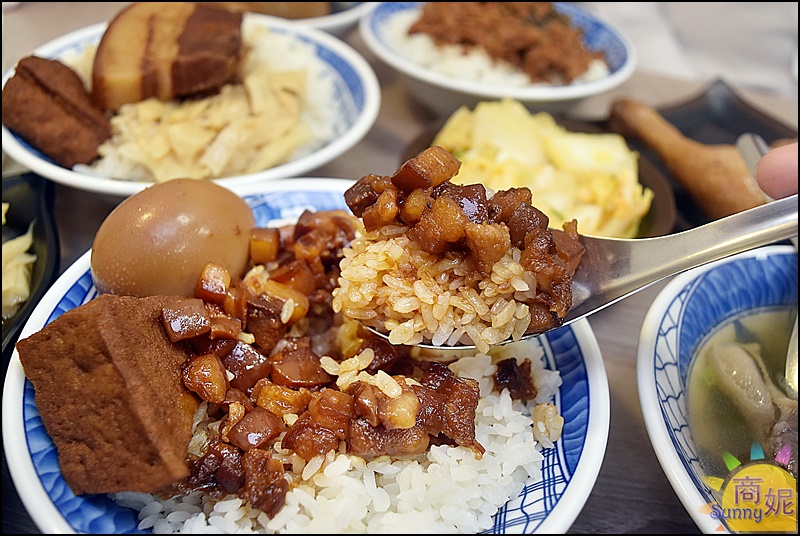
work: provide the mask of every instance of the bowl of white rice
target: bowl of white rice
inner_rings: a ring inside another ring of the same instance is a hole
[[[236,495],[213,497],[199,493],[163,498],[141,493],[75,495],[63,479],[58,462],[58,452],[42,424],[31,384],[26,378],[16,351],[12,356],[3,391],[3,444],[12,479],[26,508],[42,533],[383,533],[565,533],[581,511],[592,490],[604,458],[609,429],[610,403],[606,374],[600,350],[589,323],[585,319],[533,339],[495,348],[490,354],[468,353],[447,356],[451,372],[479,383],[480,398],[475,415],[475,435],[486,451],[478,458],[469,448],[443,444],[417,455],[365,458],[333,450],[291,470],[297,471],[284,506],[272,519]],[[353,182],[334,178],[298,178],[248,186],[240,192],[252,209],[258,226],[279,225],[296,219],[303,210],[348,210],[342,194]],[[26,337],[63,313],[97,297],[97,292],[92,283],[88,251],[59,278],[34,312],[20,335]],[[528,359],[537,394],[526,403],[492,386],[499,359]]]
[[[579,32],[583,48],[598,55],[581,74],[567,81],[562,77],[535,81],[519,66],[509,62],[496,60],[484,47],[440,43],[427,32],[408,33],[423,13],[424,2],[380,2],[360,20],[359,30],[365,44],[376,57],[395,71],[413,97],[438,115],[448,115],[463,105],[474,107],[479,101],[506,98],[516,99],[535,111],[562,112],[579,100],[606,92],[625,82],[632,74],[636,64],[636,54],[631,41],[618,30],[572,3],[556,2],[552,3],[561,20],[568,20],[571,27]],[[530,46],[528,54],[536,54],[536,46]],[[463,9],[454,3],[436,3],[451,4],[454,10]],[[552,49],[543,53],[552,57]],[[540,62],[553,62],[544,57]],[[471,26],[466,20],[464,26]]]
[[[79,164],[70,169],[60,165],[3,125],[2,142],[4,152],[19,163],[47,179],[82,190],[127,197],[154,183],[177,178],[192,178],[217,181],[230,188],[266,181],[303,175],[332,161],[359,143],[375,123],[381,105],[381,94],[377,76],[363,57],[346,43],[323,30],[276,17],[246,12],[242,24],[244,51],[239,70],[240,83],[228,84],[218,93],[198,101],[162,102],[151,99],[123,106],[111,119],[112,137],[100,146],[98,158],[88,164]],[[93,56],[108,23],[100,23],[65,35],[42,46],[31,53],[35,56],[59,60],[74,70],[90,91]],[[274,130],[283,118],[284,110],[264,109],[263,102],[285,102],[267,89],[279,76],[294,94],[297,100],[292,105],[292,124],[281,125],[280,133],[270,137],[259,135]],[[3,87],[14,74],[13,67],[3,76]],[[214,125],[213,133],[198,125]],[[171,132],[181,132],[178,142]]]

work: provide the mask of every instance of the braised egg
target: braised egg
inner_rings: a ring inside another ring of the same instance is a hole
[[[254,217],[248,204],[239,196],[215,182],[189,179],[176,179],[151,186],[121,202],[102,223],[94,239],[91,256],[91,269],[93,280],[98,292],[142,297],[156,295],[175,295],[192,296],[194,288],[203,267],[208,261],[226,267],[233,277],[242,277],[248,266],[250,234],[254,226]]]

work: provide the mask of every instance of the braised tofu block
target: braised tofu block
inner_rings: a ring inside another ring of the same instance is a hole
[[[198,399],[185,388],[181,380],[181,364],[189,357],[182,346],[170,343],[159,319],[165,307],[174,307],[187,298],[167,296],[140,298],[126,296],[103,295],[65,313],[38,332],[16,343],[20,359],[26,375],[35,388],[35,399],[45,427],[57,448],[62,475],[75,494],[129,491],[152,492],[188,475],[187,449],[192,433],[192,417],[198,407]]]
[[[18,62],[14,76],[5,85],[2,95],[2,120],[4,125],[62,166],[70,168],[77,164],[88,164],[97,158],[99,146],[111,137],[112,131],[109,118],[96,106],[77,74],[61,62],[29,55]]]

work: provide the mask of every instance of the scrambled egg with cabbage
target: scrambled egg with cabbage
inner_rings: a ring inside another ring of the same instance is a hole
[[[638,182],[638,154],[630,150],[622,136],[611,133],[592,134],[569,131],[558,124],[550,114],[543,112],[532,114],[518,101],[510,99],[480,102],[473,111],[464,106],[454,112],[434,139],[433,144],[443,146],[463,163],[453,182],[463,184],[480,183],[493,190],[504,190],[514,187],[529,187],[533,194],[533,204],[550,218],[550,227],[561,228],[565,221],[577,219],[580,234],[625,238],[636,237],[641,219],[649,210],[654,193]]]
[[[3,322],[14,314],[21,304],[29,298],[32,266],[36,260],[36,256],[28,251],[33,243],[33,229],[31,225],[26,233],[2,243],[2,316]],[[2,225],[6,225],[6,214],[9,208],[9,203],[2,202]]]

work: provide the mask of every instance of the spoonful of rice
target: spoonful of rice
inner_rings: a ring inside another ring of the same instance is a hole
[[[492,346],[523,340],[575,322],[670,276],[734,254],[796,235],[798,216],[797,195],[776,201],[676,234],[654,238],[620,239],[579,235],[578,221],[565,222],[563,229],[549,229],[547,216],[533,206],[531,191],[524,187],[491,193],[480,184],[458,185],[451,182],[461,163],[442,147],[431,147],[403,164],[392,176],[367,175],[358,181],[345,193],[345,201],[361,222],[358,234],[344,253],[338,287],[333,294],[333,310],[356,320],[393,344],[440,349],[475,349],[486,354]]]

